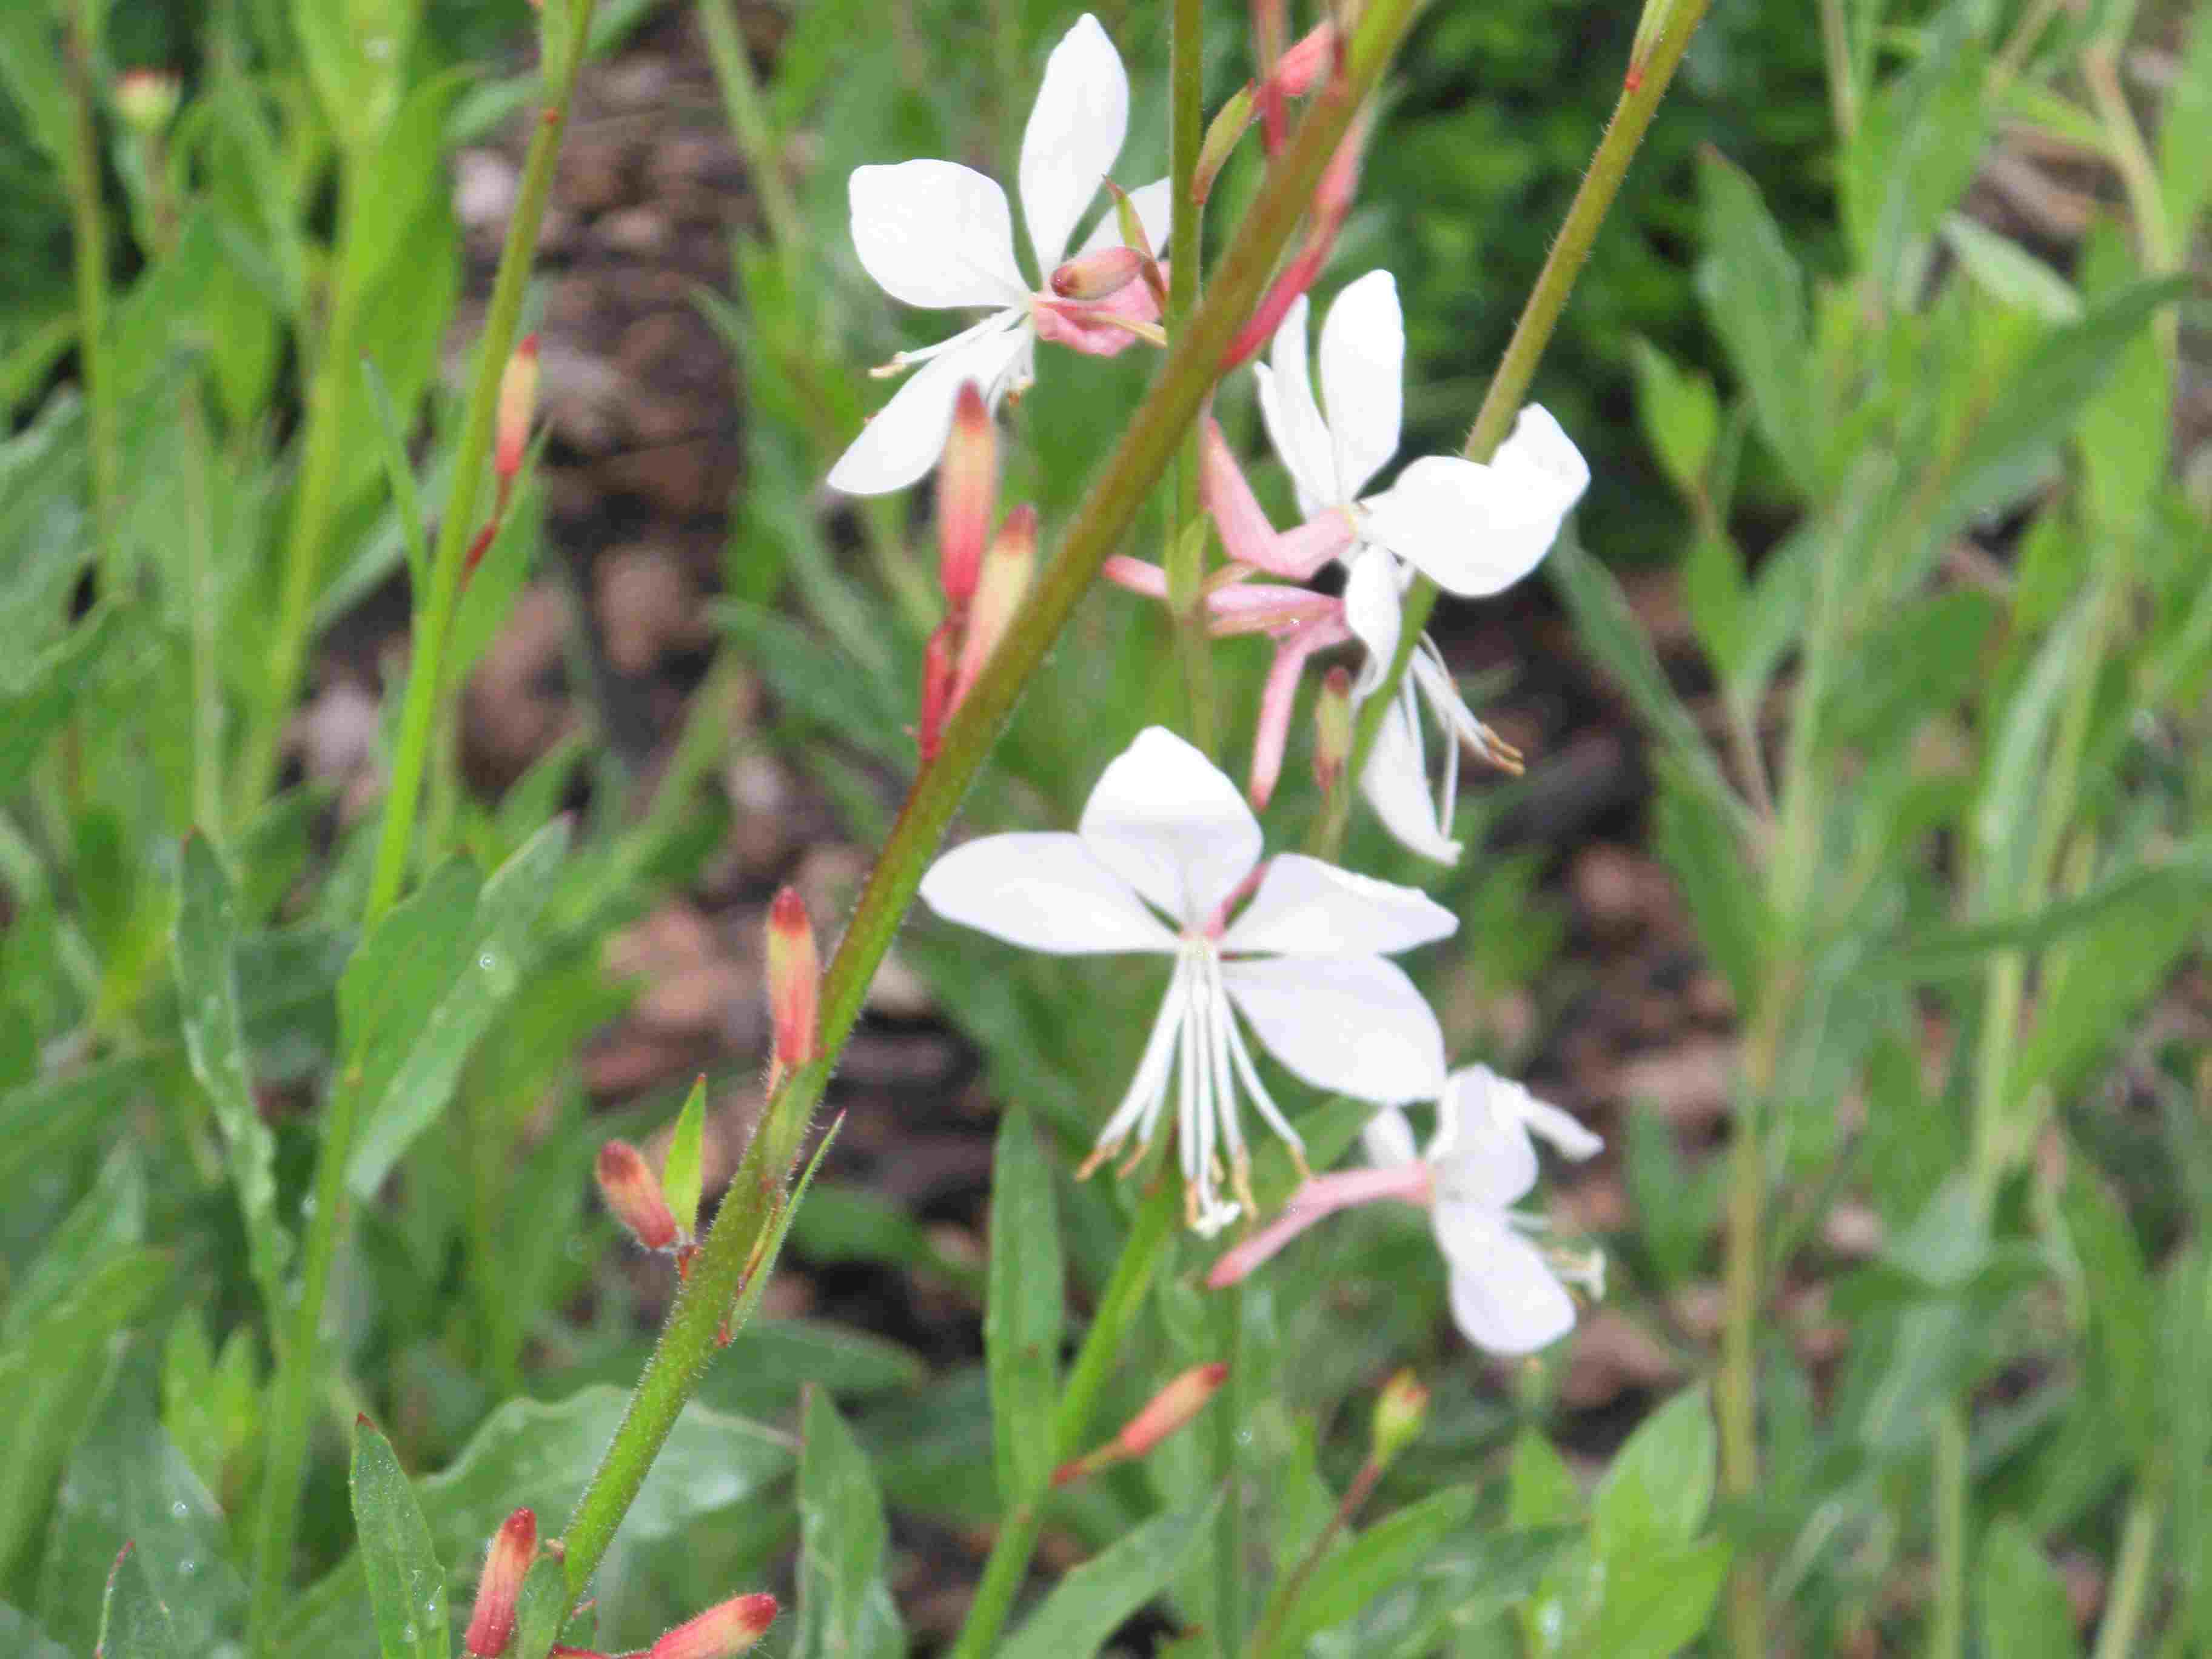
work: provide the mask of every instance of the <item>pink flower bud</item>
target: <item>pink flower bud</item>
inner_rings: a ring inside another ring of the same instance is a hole
[[[112,88],[115,109],[123,122],[143,137],[152,137],[166,131],[176,113],[181,97],[181,78],[173,72],[142,68],[126,70],[117,77]]]
[[[1340,782],[1352,747],[1353,716],[1349,672],[1340,665],[1327,672],[1316,703],[1316,742],[1314,762],[1316,781],[1324,793],[1334,791]]]
[[[1426,1421],[1431,1399],[1430,1391],[1410,1370],[1399,1371],[1390,1378],[1377,1398],[1372,1420],[1370,1459],[1377,1468],[1386,1467],[1420,1435]]]
[[[472,575],[496,538],[499,524],[495,520],[483,526],[472,539],[465,552],[463,560],[462,580],[464,583]]]
[[[1037,517],[1035,507],[1025,503],[1011,511],[986,551],[975,597],[970,606],[949,708],[957,709],[1018,613],[1032,580],[1036,556]]]
[[[926,642],[922,666],[920,705],[915,732],[919,757],[925,764],[933,761],[940,747],[944,726],[951,716],[957,669],[954,638],[958,624],[950,617],[932,631]]]
[[[607,1207],[646,1249],[657,1251],[670,1249],[678,1242],[679,1231],[656,1177],[636,1149],[624,1141],[612,1139],[602,1146],[594,1164],[596,1178]]]
[[[1110,1463],[1142,1456],[1191,1421],[1220,1388],[1229,1370],[1226,1363],[1215,1362],[1194,1367],[1174,1378],[1152,1398],[1113,1440],[1085,1456],[1061,1466],[1054,1474],[1053,1485],[1064,1486]]]
[[[1342,40],[1333,19],[1324,21],[1285,51],[1276,61],[1272,77],[1274,87],[1287,96],[1303,96],[1310,92],[1324,71],[1333,74],[1342,61]]]
[[[514,1635],[519,1593],[536,1552],[537,1528],[534,1512],[526,1507],[515,1510],[495,1533],[484,1565],[473,1612],[464,1641],[465,1651],[478,1659],[494,1659],[505,1652]]]
[[[1069,300],[1091,301],[1103,299],[1118,292],[1142,276],[1145,254],[1128,246],[1111,246],[1096,250],[1060,264],[1051,274],[1048,285],[1054,295]]]
[[[495,430],[495,471],[501,485],[501,500],[520,470],[528,445],[530,428],[534,415],[538,381],[538,340],[534,331],[519,342],[503,371],[499,397]]]
[[[996,431],[980,390],[972,380],[962,385],[957,398],[951,432],[939,472],[937,504],[941,583],[947,599],[956,611],[964,607],[975,592],[997,495]]]
[[[811,1062],[817,1056],[819,972],[814,931],[806,906],[796,890],[787,885],[777,893],[770,907],[766,934],[767,985],[774,1045],[774,1065],[779,1073]]]
[[[647,1659],[731,1659],[751,1648],[772,1625],[779,1609],[775,1596],[763,1593],[735,1596],[663,1634],[647,1650]]]

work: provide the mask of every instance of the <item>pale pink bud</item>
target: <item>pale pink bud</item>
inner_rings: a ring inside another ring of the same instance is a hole
[[[495,430],[495,469],[503,495],[520,470],[528,445],[531,424],[534,416],[539,375],[538,337],[533,331],[518,343],[503,371],[499,396]]]
[[[1400,1370],[1389,1379],[1377,1398],[1372,1419],[1370,1460],[1378,1468],[1387,1467],[1421,1433],[1426,1421],[1431,1399],[1430,1391],[1412,1370]]]
[[[669,1249],[678,1243],[679,1232],[672,1213],[663,1195],[659,1183],[637,1149],[623,1140],[611,1140],[603,1145],[596,1158],[595,1175],[604,1200],[611,1212],[647,1250]]]
[[[1053,1484],[1062,1486],[1109,1463],[1145,1455],[1171,1435],[1188,1425],[1218,1390],[1229,1372],[1226,1363],[1214,1362],[1191,1368],[1168,1382],[1112,1440],[1087,1455],[1061,1466],[1054,1474]]]
[[[1341,38],[1334,20],[1325,20],[1290,47],[1276,60],[1272,78],[1275,88],[1288,96],[1303,96],[1310,93],[1324,71],[1333,73],[1342,58]]]
[[[465,1652],[480,1659],[495,1659],[506,1651],[515,1629],[517,1602],[522,1583],[536,1553],[537,1527],[533,1510],[520,1507],[508,1516],[493,1537],[483,1571],[473,1613],[463,1642]]]
[[[776,895],[770,907],[766,933],[767,988],[773,1035],[775,1065],[781,1072],[807,1064],[816,1059],[819,972],[814,930],[805,902],[794,888],[785,886]]]
[[[124,71],[113,82],[112,94],[116,111],[122,120],[141,136],[150,137],[163,132],[175,116],[181,97],[181,78],[173,72],[142,68]]]
[[[1070,300],[1090,301],[1103,299],[1118,292],[1142,276],[1146,255],[1128,246],[1111,246],[1096,250],[1060,264],[1052,272],[1048,283],[1054,295]]]
[[[1314,758],[1316,781],[1324,793],[1334,790],[1340,783],[1353,744],[1353,717],[1350,675],[1345,667],[1337,665],[1326,673],[1315,706],[1316,742]]]
[[[963,384],[957,394],[951,431],[939,473],[937,505],[941,582],[947,601],[957,611],[973,596],[996,501],[998,483],[995,428],[979,388],[972,380]]]
[[[780,1609],[774,1595],[758,1592],[730,1599],[663,1634],[647,1650],[647,1659],[730,1659],[750,1650],[769,1629]]]
[[[1036,558],[1037,517],[1035,507],[1025,504],[1015,507],[1000,526],[986,553],[975,599],[971,604],[951,698],[951,708],[957,709],[1018,612],[1031,582]]]

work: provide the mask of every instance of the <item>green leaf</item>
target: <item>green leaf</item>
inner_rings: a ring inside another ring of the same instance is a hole
[[[2080,1652],[2067,1589],[2033,1539],[2017,1520],[2008,1515],[1991,1524],[1984,1538],[1974,1588],[1982,1652],[2008,1659],[2069,1659]]]
[[[1713,811],[1710,798],[1681,779],[1677,768],[1662,768],[1662,786],[1656,811],[1656,847],[1680,885],[1695,920],[1698,934],[1742,1008],[1755,1006],[1763,977],[1769,929],[1767,911],[1754,860],[1726,821]]]
[[[1540,1432],[1533,1427],[1524,1427],[1516,1438],[1510,1462],[1508,1518],[1512,1528],[1523,1528],[1564,1524],[1577,1519],[1583,1509],[1582,1495],[1563,1457]]]
[[[36,656],[20,681],[0,686],[0,798],[12,797],[23,783],[33,764],[73,710],[82,708],[95,670],[121,630],[112,625],[118,613],[117,601],[101,604]]]
[[[1806,362],[1808,349],[1802,271],[1748,175],[1710,150],[1703,158],[1699,178],[1703,223],[1710,251],[1698,269],[1697,286],[1709,319],[1722,339],[1748,398],[1760,436],[1802,491],[1814,489],[1819,476]]]
[[[1683,368],[1640,337],[1631,343],[1638,393],[1638,413],[1646,439],[1672,481],[1686,495],[1695,496],[1702,489],[1720,432],[1720,403],[1709,379],[1698,370]]]
[[[1002,1499],[1010,1510],[1044,1491],[1054,1463],[1053,1426],[1058,1375],[1057,1355],[1064,1322],[1063,1273],[1051,1167],[1024,1109],[1012,1105],[1004,1114],[994,1161],[989,1229],[988,1292],[983,1331],[994,1421],[999,1484]]]
[[[825,1184],[818,1185],[793,1224],[793,1234],[803,1254],[821,1263],[878,1262],[932,1273],[945,1278],[981,1302],[985,1275],[969,1263],[951,1259],[904,1209],[861,1188]]]
[[[1437,1549],[1468,1528],[1475,1512],[1478,1492],[1474,1486],[1454,1486],[1435,1493],[1362,1530],[1350,1544],[1325,1558],[1311,1574],[1286,1618],[1273,1654],[1300,1653],[1310,1637],[1354,1617],[1376,1597],[1413,1574]]]
[[[1606,1577],[1595,1635],[1587,1650],[1613,1659],[1667,1659],[1684,1650],[1705,1629],[1717,1600],[1732,1552],[1726,1540],[1715,1537],[1692,1542],[1662,1543],[1653,1540],[1629,1556],[1606,1556]]]
[[[382,439],[386,472],[405,546],[412,592],[425,596],[430,588],[430,550],[427,541],[426,523],[412,465],[406,453],[405,432],[386,383],[373,362],[364,357],[362,363],[364,387]]]
[[[1222,1499],[1218,1492],[1203,1502],[1158,1516],[1127,1534],[1096,1556],[1067,1572],[1036,1610],[998,1649],[998,1659],[1091,1659],[1115,1630],[1161,1591],[1188,1562]]]
[[[927,1364],[908,1348],[867,1333],[811,1320],[757,1320],[738,1333],[720,1361],[702,1382],[699,1398],[717,1408],[743,1413],[771,1414],[789,1407],[810,1382],[836,1396],[864,1396],[898,1392],[920,1387],[930,1376]]]
[[[27,1084],[0,1095],[0,1188],[15,1182],[23,1171],[89,1136],[102,1124],[115,1121],[128,1103],[154,1084],[159,1068],[143,1057],[130,1056],[101,1060],[70,1077]]]
[[[450,1619],[447,1599],[447,1577],[435,1553],[428,1525],[407,1476],[386,1437],[364,1418],[356,1425],[349,1483],[359,1547],[383,1659],[445,1659],[450,1650]]]
[[[514,1507],[530,1506],[542,1517],[563,1516],[573,1508],[623,1418],[629,1390],[600,1384],[556,1402],[513,1400],[492,1413],[451,1466],[414,1484],[435,1555],[449,1564],[448,1601],[468,1596],[491,1533]],[[692,1404],[679,1419],[623,1522],[625,1540],[645,1545],[677,1534],[702,1516],[754,1498],[790,1470],[794,1461],[787,1436],[760,1425]],[[374,1634],[361,1616],[368,1584],[358,1553],[295,1599],[278,1650],[290,1659],[363,1659],[376,1653]]]
[[[19,1609],[0,1601],[0,1651],[12,1656],[12,1659],[73,1659],[71,1650],[54,1641]]]
[[[1592,1499],[1593,1540],[1608,1570],[1641,1553],[1687,1544],[1702,1524],[1711,1504],[1716,1476],[1718,1441],[1703,1388],[1684,1390],[1650,1416],[1616,1454]]]
[[[95,1659],[186,1659],[186,1651],[180,1644],[168,1610],[161,1601],[132,1545],[126,1543],[116,1558],[107,1580]]]
[[[1683,599],[1700,641],[1722,680],[1733,688],[1741,681],[1751,619],[1752,592],[1741,551],[1725,533],[1714,527],[1701,527],[1692,538],[1681,570]]]
[[[459,863],[447,866],[410,899],[394,908],[356,952],[338,987],[345,1060],[340,1085],[359,1090],[361,1129],[348,1170],[349,1187],[359,1195],[372,1194],[410,1144],[444,1111],[471,1048],[517,988],[534,954],[536,923],[554,895],[553,876],[567,848],[567,825],[563,820],[542,830],[477,890],[473,872]]]
[[[72,149],[72,119],[64,92],[67,82],[57,26],[58,9],[49,5],[15,4],[0,7],[0,82],[21,117],[30,137],[58,168],[66,168]]]
[[[2061,1202],[2067,1233],[2081,1269],[2081,1295],[2089,1328],[2091,1376],[2095,1398],[2111,1431],[2140,1468],[2159,1449],[2158,1397],[2158,1298],[2136,1237],[2124,1212],[2077,1158]]]
[[[2191,40],[2164,100],[2160,117],[2155,175],[2162,186],[2168,229],[2176,245],[2185,247],[2212,193],[2212,31],[2200,15],[2188,32]]]
[[[836,1412],[826,1390],[813,1389],[806,1396],[798,1492],[801,1533],[798,1627],[793,1651],[804,1659],[895,1659],[904,1651],[903,1633],[883,1573],[889,1534],[881,1498],[866,1455]]]
[[[235,953],[240,930],[233,884],[213,848],[202,836],[193,835],[185,841],[173,957],[186,1046],[194,1075],[207,1095],[226,1146],[233,1185],[247,1237],[250,1265],[272,1319],[284,1304],[283,1279],[292,1242],[277,1218],[274,1137],[262,1121],[251,1091],[240,1020]]]
[[[2083,309],[2081,297],[2069,283],[2045,262],[2014,242],[1962,214],[1948,214],[1941,227],[1943,239],[1970,278],[1998,303],[2032,313],[2048,324],[2063,324],[2078,320]]]
[[[703,1133],[707,1082],[703,1074],[697,1079],[678,1120],[665,1161],[662,1184],[663,1194],[679,1229],[687,1235],[694,1231],[702,1192]]]

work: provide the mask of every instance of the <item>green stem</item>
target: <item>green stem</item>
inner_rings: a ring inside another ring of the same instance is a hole
[[[1968,1433],[1964,1408],[1954,1401],[1946,1406],[1936,1422],[1933,1460],[1935,1524],[1935,1601],[1926,1650],[1930,1659],[1954,1659],[1964,1651],[1966,1616],[1967,1536]]]
[[[2163,1505],[2158,1483],[2146,1475],[2133,1497],[2124,1525],[2113,1585],[2100,1627],[2093,1659],[2124,1659],[2136,1652],[2136,1634],[2145,1611],[2154,1565],[2153,1552],[2160,1526]]]
[[[1121,1355],[1121,1347],[1164,1252],[1178,1211],[1176,1184],[1163,1178],[1148,1195],[1123,1248],[1070,1372],[1055,1414],[1055,1458],[1062,1463],[1080,1454],[1099,1394]],[[984,1659],[994,1648],[1027,1573],[1043,1523],[1043,1504],[1026,1504],[1000,1524],[963,1626],[947,1659]]]
[[[1850,48],[1844,0],[1820,0],[1820,8],[1823,46],[1832,111],[1839,141],[1847,146],[1855,140],[1858,127],[1858,100],[1854,61]]]
[[[441,657],[462,586],[463,564],[490,447],[500,382],[514,343],[523,296],[568,107],[582,61],[592,0],[575,0],[572,51],[556,97],[532,137],[521,191],[498,270],[431,572],[429,596],[416,615],[416,648],[362,929],[365,939],[390,909],[400,890],[441,686]],[[246,1650],[257,1659],[270,1651],[292,1551],[313,1416],[322,1312],[349,1206],[345,1181],[361,1092],[339,1078],[330,1092],[302,1258],[301,1285],[289,1330],[279,1346],[268,1431],[268,1462],[259,1503]],[[337,313],[349,306],[343,298],[334,308],[332,337],[316,381],[316,410],[342,411],[336,376],[356,371]],[[305,564],[301,621],[320,539],[297,540],[311,517],[304,503],[295,520],[295,570]],[[316,455],[311,413],[309,467]],[[349,285],[342,262],[339,294]]]
[[[636,1489],[697,1382],[787,1164],[770,1154],[794,1146],[953,813],[1009,719],[1015,703],[1139,511],[1197,413],[1231,342],[1250,312],[1354,112],[1376,84],[1409,27],[1419,0],[1372,0],[1349,46],[1343,76],[1317,100],[1255,198],[1205,297],[1169,350],[1158,378],[1094,479],[1050,566],[945,730],[938,757],[920,775],[864,887],[822,984],[820,1061],[797,1073],[769,1104],[599,1469],[564,1534],[566,1571],[572,1595],[590,1580]]]
[[[1194,200],[1192,187],[1204,135],[1202,106],[1202,0],[1173,0],[1170,47],[1171,223],[1169,281],[1164,320],[1171,340],[1198,301],[1201,262],[1202,206]],[[1186,691],[1193,742],[1208,756],[1218,754],[1218,719],[1201,587],[1206,542],[1198,501],[1199,439],[1194,431],[1176,458],[1166,522],[1164,559],[1171,622]]]
[[[1245,1650],[1245,1659],[1267,1659],[1280,1636],[1281,1629],[1308,1581],[1353,1515],[1364,1505],[1382,1474],[1382,1468],[1370,1456],[1362,1466],[1327,1524],[1307,1548],[1292,1572],[1278,1586],[1269,1598],[1261,1622]]]
[[[1664,26],[1638,83],[1625,89],[1527,301],[1464,446],[1466,458],[1486,463],[1509,433],[1576,280],[1710,0],[1684,0]],[[1381,684],[1359,708],[1347,779],[1358,780],[1438,598],[1438,588],[1421,575],[1405,595],[1398,649]],[[1340,853],[1355,788],[1334,790],[1312,836],[1310,849],[1332,860]]]
[[[102,592],[121,598],[125,583],[119,531],[120,464],[118,416],[105,321],[108,280],[107,227],[103,207],[94,78],[101,9],[99,0],[78,0],[69,15],[65,49],[72,109],[70,143],[66,170],[72,221],[80,371],[88,409],[93,518],[99,574]]]
[[[745,157],[749,177],[772,239],[785,250],[801,250],[808,244],[805,227],[783,173],[779,144],[763,101],[731,0],[702,0],[698,10],[728,125]]]
[[[1222,1494],[1214,1528],[1216,1626],[1213,1634],[1214,1650],[1224,1659],[1234,1659],[1243,1644],[1246,1542],[1242,1441],[1249,1421],[1249,1379],[1245,1376],[1249,1353],[1243,1340],[1245,1288],[1240,1281],[1216,1292],[1222,1358],[1229,1367],[1212,1416],[1215,1470]]]

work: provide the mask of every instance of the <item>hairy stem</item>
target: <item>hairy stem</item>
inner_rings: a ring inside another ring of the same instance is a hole
[[[1598,233],[1710,0],[1683,0],[1664,27],[1640,79],[1625,89],[1527,301],[1462,450],[1468,459],[1486,463],[1510,431],[1536,369]],[[1426,576],[1420,576],[1405,595],[1398,649],[1380,685],[1359,708],[1347,779],[1358,780],[1440,592]],[[1334,860],[1340,853],[1355,788],[1335,790],[1316,823],[1309,850]]]
[[[1171,346],[1154,384],[1092,483],[1051,564],[945,732],[938,757],[918,776],[865,885],[821,987],[820,1060],[796,1073],[771,1103],[678,1298],[611,1444],[564,1534],[566,1572],[572,1596],[588,1583],[646,1471],[690,1398],[788,1164],[829,1073],[857,1019],[867,989],[954,812],[1010,717],[1015,703],[1113,550],[1119,544],[1199,410],[1228,346],[1249,314],[1336,145],[1402,40],[1418,0],[1373,0],[1351,42],[1343,77],[1316,101],[1255,200],[1207,293]]]

